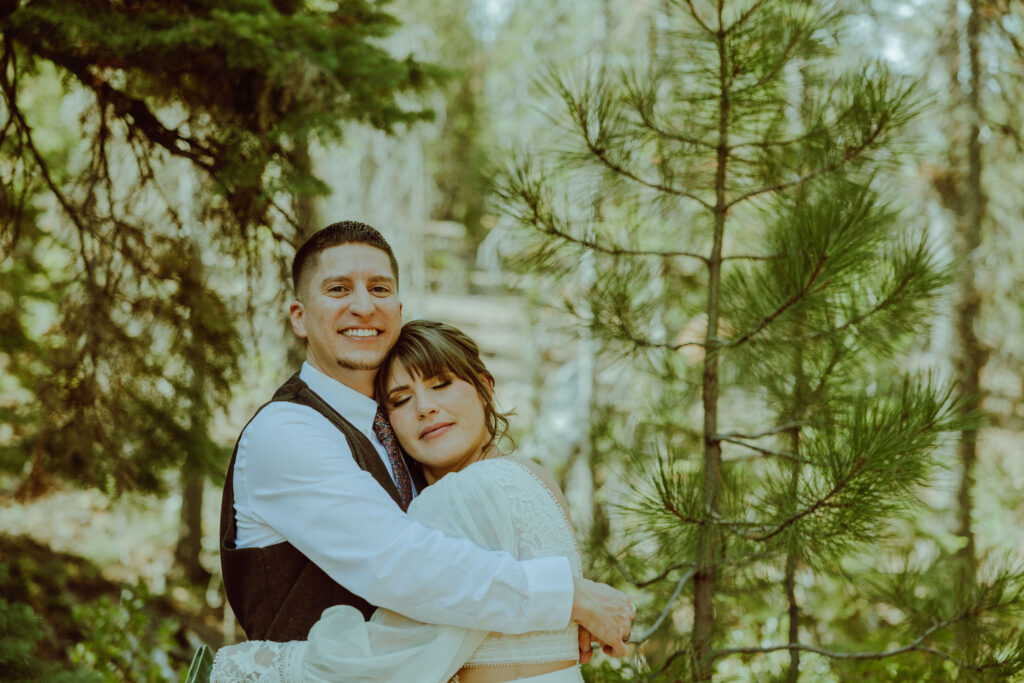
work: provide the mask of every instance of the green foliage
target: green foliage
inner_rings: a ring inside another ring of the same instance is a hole
[[[561,285],[565,305],[603,346],[605,358],[632,360],[629,387],[613,378],[600,396],[629,397],[628,410],[607,409],[593,443],[596,463],[627,479],[635,494],[619,505],[630,531],[595,523],[595,548],[607,573],[643,587],[658,619],[648,647],[653,679],[745,675],[757,680],[795,680],[802,671],[842,677],[849,661],[877,678],[897,670],[942,671],[970,677],[1017,671],[1017,636],[1004,617],[1024,601],[1011,572],[997,575],[1001,599],[955,600],[946,592],[897,630],[873,633],[832,608],[835,592],[851,591],[856,609],[875,616],[893,607],[876,592],[860,590],[867,566],[853,559],[903,552],[890,538],[893,523],[921,505],[920,492],[940,468],[944,436],[973,423],[946,382],[907,370],[909,353],[921,340],[951,274],[924,235],[924,225],[908,221],[891,189],[894,170],[908,147],[907,125],[921,110],[916,87],[874,62],[851,69],[831,56],[845,33],[845,18],[829,4],[781,1],[673,4],[655,20],[649,59],[624,69],[593,68],[580,78],[557,66],[547,85],[561,105],[559,137],[534,152],[517,152],[498,192],[504,208],[519,224],[518,264]],[[984,656],[955,636],[994,619]],[[848,634],[841,649],[815,641],[822,634]],[[757,632],[767,618],[794,628]],[[685,611],[677,595],[684,584],[692,593]]]
[[[228,400],[241,354],[240,320],[275,268],[283,275],[291,246],[301,241],[310,226],[299,224],[297,206],[328,189],[308,165],[308,144],[340,140],[347,125],[357,121],[390,132],[431,115],[402,96],[425,89],[441,73],[436,67],[390,53],[378,43],[398,26],[379,1],[353,0],[323,3],[216,0],[193,3],[76,2],[41,0],[15,4],[0,17],[0,91],[0,154],[6,159],[0,179],[0,316],[5,332],[0,344],[4,422],[12,428],[0,437],[0,465],[10,472],[30,471],[25,492],[42,490],[46,476],[57,475],[110,492],[161,489],[165,470],[186,465],[191,471],[220,472],[226,451],[209,437],[209,425]],[[226,293],[245,277],[242,297]]]
[[[36,642],[44,636],[43,620],[26,604],[11,604],[0,598],[0,632],[6,634],[0,642],[0,673],[7,679],[27,677],[32,671],[35,661],[34,652]]]
[[[176,639],[180,626],[175,620],[167,618],[155,618],[146,610],[152,598],[145,585],[140,583],[135,589],[123,589],[119,601],[114,601],[105,596],[89,603],[76,605],[73,610],[73,618],[83,631],[83,639],[74,645],[68,654],[71,662],[82,669],[99,673],[104,681],[150,681],[171,680],[182,677],[185,671],[175,672],[167,655],[179,647]]]
[[[189,647],[185,642],[180,615],[165,599],[151,594],[144,583],[125,587],[104,579],[96,565],[79,557],[55,552],[29,538],[0,535],[0,587],[5,597],[0,604],[0,674],[4,680],[85,681],[158,681],[180,679],[188,665]]]
[[[0,677],[8,681],[44,681],[48,683],[92,683],[103,680],[94,673],[86,671],[66,671],[57,664],[40,660],[36,651],[38,643],[48,636],[44,620],[27,605],[19,603],[9,603],[0,597],[0,635],[0,667]]]

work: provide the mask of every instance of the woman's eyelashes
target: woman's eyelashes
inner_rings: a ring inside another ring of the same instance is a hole
[[[408,403],[412,396],[412,392],[397,392],[386,399],[386,407],[389,411],[394,410],[403,405]],[[423,381],[423,385],[427,388],[433,390],[440,390],[449,387],[452,383],[452,379],[450,375],[443,375]]]

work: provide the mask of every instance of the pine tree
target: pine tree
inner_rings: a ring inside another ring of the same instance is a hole
[[[920,108],[914,89],[874,62],[849,72],[832,55],[844,39],[842,15],[816,3],[778,0],[731,2],[667,2],[648,64],[577,78],[555,72],[551,86],[562,102],[563,137],[542,153],[520,155],[500,187],[503,206],[526,229],[519,259],[547,277],[572,283],[583,252],[593,259],[598,277],[588,291],[568,290],[564,297],[609,354],[632,359],[629,376],[613,372],[610,401],[594,429],[601,449],[629,453],[639,491],[624,503],[627,518],[641,527],[632,553],[614,561],[637,585],[651,585],[650,679],[710,680],[715,673],[773,672],[795,682],[807,657],[839,677],[900,670],[903,675],[939,676],[950,667],[964,676],[1003,677],[1022,666],[1020,642],[1007,625],[1021,607],[1019,577],[1004,573],[950,599],[939,570],[927,575],[915,567],[874,566],[876,557],[899,556],[884,540],[919,502],[918,495],[938,466],[942,434],[969,424],[950,386],[906,371],[905,351],[919,341],[937,297],[950,279],[922,230],[900,212],[891,172],[905,150],[906,126]],[[899,610],[904,622],[894,629],[859,634],[845,626],[851,615],[814,612],[835,591],[857,596],[857,604]],[[983,652],[966,653],[947,636],[965,623],[988,639]],[[669,616],[693,619],[687,640],[674,634]],[[763,637],[766,620],[789,624],[785,636]],[[692,599],[688,610],[673,602],[685,587]]]
[[[0,84],[4,96],[0,132],[4,165],[0,203],[6,299],[2,303],[7,371],[23,396],[4,412],[17,434],[5,446],[7,468],[20,469],[30,455],[36,459],[35,472],[59,475],[110,491],[160,489],[162,472],[192,452],[192,462],[221,465],[223,451],[209,443],[206,423],[225,399],[240,353],[237,312],[259,300],[225,296],[225,285],[243,274],[253,290],[285,270],[290,247],[303,239],[302,198],[323,194],[328,187],[302,162],[302,145],[339,139],[350,122],[363,122],[388,131],[429,116],[429,112],[400,105],[397,96],[426,86],[437,70],[410,57],[400,60],[373,44],[398,24],[375,3],[360,0],[332,3],[210,1],[194,3],[36,1],[5,3],[1,18]],[[280,270],[264,276],[267,262]]]

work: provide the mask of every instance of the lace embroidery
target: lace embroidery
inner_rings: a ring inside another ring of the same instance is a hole
[[[304,679],[301,667],[303,653],[306,646],[305,641],[282,642],[262,641],[247,641],[218,651],[215,658],[210,677],[210,683],[245,683],[258,681],[262,683],[285,683]]]
[[[522,559],[557,556],[568,557],[573,576],[582,576],[582,565],[574,534],[562,508],[551,491],[528,467],[510,460],[496,459],[477,463],[476,467],[490,467],[485,476],[493,491],[502,491],[503,503],[509,505],[510,514],[517,520],[517,558]],[[467,667],[574,660],[578,657],[577,625],[571,621],[566,628],[558,631],[545,631],[514,635],[490,633],[466,663]]]

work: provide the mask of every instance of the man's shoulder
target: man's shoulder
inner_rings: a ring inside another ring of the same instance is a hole
[[[327,437],[344,440],[344,435],[321,413],[308,405],[282,400],[274,400],[261,407],[241,432],[240,442],[247,442],[250,447],[257,444],[288,442],[295,439],[312,437],[317,438]]]

